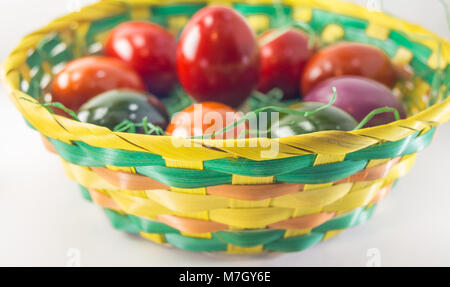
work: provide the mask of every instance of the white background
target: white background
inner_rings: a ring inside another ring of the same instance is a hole
[[[37,133],[28,128],[1,88],[0,96],[0,266],[64,266],[69,259],[68,250],[73,247],[80,251],[81,265],[86,266],[291,266],[365,266],[369,260],[368,249],[378,248],[382,266],[450,266],[450,152],[450,124],[442,125],[431,146],[420,154],[414,168],[378,208],[374,217],[364,225],[348,230],[332,240],[315,246],[303,252],[277,255],[241,256],[197,254],[159,246],[136,236],[131,236],[112,228],[102,210],[82,198],[75,183],[65,177],[57,157],[44,151]],[[70,6],[78,2],[66,0],[1,0],[0,5],[0,59],[4,60],[9,52],[25,34],[43,25],[57,16],[67,13]],[[449,35],[442,6],[435,0],[385,0],[385,9],[391,13],[422,25],[448,39]],[[365,0],[353,2],[365,4]],[[80,0],[81,3],[93,2]]]

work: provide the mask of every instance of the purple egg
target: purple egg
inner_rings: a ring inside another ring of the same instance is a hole
[[[341,77],[331,78],[316,85],[303,99],[306,102],[317,102],[328,103],[331,99],[333,95],[332,87],[336,87],[338,96],[334,106],[338,107],[347,112],[351,115],[359,122],[367,116],[372,111],[378,108],[385,107],[392,107],[398,110],[401,118],[406,118],[406,113],[402,102],[394,96],[391,90],[382,84],[370,79],[354,76],[343,76]],[[386,112],[373,117],[364,127],[376,126],[386,124],[395,120],[394,113]]]

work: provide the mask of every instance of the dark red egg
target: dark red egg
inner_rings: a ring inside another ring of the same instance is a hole
[[[231,8],[219,6],[210,6],[199,11],[189,22],[182,33],[177,49],[177,69],[179,80],[186,92],[199,102],[208,101],[217,101],[235,107],[243,103],[257,86],[260,72],[260,55],[256,37],[244,18]]]

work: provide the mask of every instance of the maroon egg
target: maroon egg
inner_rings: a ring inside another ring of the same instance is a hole
[[[354,76],[343,76],[329,79],[318,84],[304,97],[304,101],[328,103],[331,99],[333,95],[332,87],[336,87],[338,96],[334,106],[338,107],[344,110],[354,117],[359,122],[367,116],[372,111],[378,108],[387,107],[391,107],[397,109],[401,118],[405,118],[406,114],[405,109],[401,101],[394,96],[391,90],[384,85],[370,79]],[[393,113],[386,112],[373,117],[364,127],[368,127],[386,124],[395,120]]]

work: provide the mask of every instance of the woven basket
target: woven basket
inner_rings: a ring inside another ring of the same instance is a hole
[[[53,21],[47,26],[25,37],[4,64],[3,75],[8,87],[10,97],[29,125],[41,133],[46,147],[60,156],[67,175],[80,184],[83,196],[101,206],[115,227],[126,232],[137,233],[152,241],[192,251],[240,253],[251,253],[267,251],[299,251],[334,236],[344,229],[363,223],[369,219],[379,201],[384,198],[399,177],[405,175],[414,163],[415,155],[429,144],[437,126],[450,118],[450,100],[447,96],[450,79],[450,43],[419,27],[378,12],[370,12],[361,7],[336,1],[314,0],[285,0],[283,11],[289,18],[308,23],[326,44],[341,40],[364,42],[379,46],[398,64],[409,64],[415,71],[413,88],[401,83],[395,87],[404,91],[404,98],[410,117],[387,125],[347,132],[329,131],[278,139],[249,139],[232,141],[225,145],[219,140],[186,140],[168,137],[115,132],[103,127],[82,123],[50,113],[35,101],[45,98],[53,75],[69,60],[99,51],[106,34],[119,23],[133,19],[149,20],[165,26],[172,30],[180,30],[197,10],[208,4],[227,4],[242,13],[257,32],[267,30],[276,19],[277,11],[270,0],[238,1],[129,0],[125,1],[103,1]],[[436,73],[443,73],[445,79],[438,95],[430,96],[431,87],[436,85]],[[278,144],[279,152],[275,158],[268,159],[263,156],[273,144]]]

